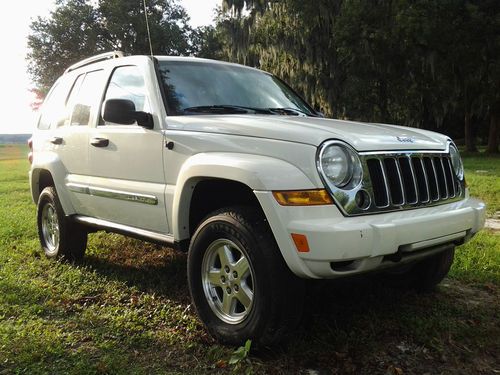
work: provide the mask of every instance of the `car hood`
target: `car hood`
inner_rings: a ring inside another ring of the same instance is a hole
[[[367,123],[321,118],[290,116],[256,115],[195,115],[191,116],[167,116],[167,123],[168,129],[236,135],[265,138],[308,144],[316,146],[329,139],[336,139],[345,141],[358,151],[403,150],[445,150],[449,138],[438,133],[407,127],[384,124]]]

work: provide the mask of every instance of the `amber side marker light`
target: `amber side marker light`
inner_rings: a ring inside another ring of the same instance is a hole
[[[298,252],[308,252],[310,251],[307,239],[307,238],[304,234],[291,233],[292,238],[296,247]]]
[[[324,205],[333,204],[333,200],[325,189],[314,189],[316,190],[286,191],[274,191],[273,195],[279,204],[285,206],[299,206],[320,205]]]

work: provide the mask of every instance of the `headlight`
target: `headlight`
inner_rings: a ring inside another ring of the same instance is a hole
[[[354,188],[361,182],[362,176],[362,169],[360,161],[355,151],[346,145],[335,142],[324,144],[320,150],[318,161],[320,171],[329,184],[333,184],[335,187],[347,190]]]
[[[464,174],[462,161],[460,157],[459,153],[457,149],[454,145],[450,145],[449,152],[450,150],[450,155],[451,163],[453,167],[455,175],[461,180],[463,179],[463,174]]]

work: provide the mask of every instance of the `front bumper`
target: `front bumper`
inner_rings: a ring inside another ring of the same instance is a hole
[[[461,244],[467,241],[484,226],[485,216],[485,204],[479,200],[467,197],[460,201],[442,205],[395,212],[353,217],[344,217],[335,205],[292,207],[278,205],[270,191],[255,191],[256,195],[264,211],[283,256],[290,269],[299,277],[310,278],[332,278],[356,274],[399,264],[400,260],[407,261],[416,260],[455,245]],[[291,233],[304,234],[307,238],[310,252],[298,252],[292,240]]]

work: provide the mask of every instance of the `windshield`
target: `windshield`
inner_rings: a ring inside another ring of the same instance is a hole
[[[206,62],[186,61],[159,61],[159,69],[166,96],[169,115],[187,115],[213,113],[222,114],[255,113],[264,114],[301,115],[316,116],[314,110],[290,88],[276,77],[264,72],[240,66]]]

